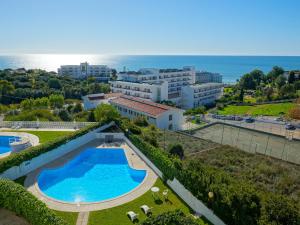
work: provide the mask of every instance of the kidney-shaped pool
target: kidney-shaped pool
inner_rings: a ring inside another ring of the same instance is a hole
[[[40,189],[46,196],[60,201],[72,203],[83,202],[89,203],[94,202],[98,202],[112,199],[130,192],[142,183],[146,175],[146,171],[133,169],[128,164],[124,149],[120,148],[88,148],[73,159],[62,166],[54,169],[46,169],[42,171],[37,178],[37,182]]]

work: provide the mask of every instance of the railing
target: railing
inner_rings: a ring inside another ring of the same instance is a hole
[[[54,121],[55,122],[47,121],[0,121],[0,128],[6,128],[15,129],[15,130],[23,128],[44,129],[78,129],[94,124],[94,122],[74,122]]]

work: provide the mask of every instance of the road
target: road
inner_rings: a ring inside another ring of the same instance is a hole
[[[263,131],[269,133],[280,135],[286,137],[290,139],[300,139],[300,129],[292,130],[286,130],[285,127],[285,123],[283,122],[279,122],[272,120],[274,119],[266,118],[259,118],[255,119],[255,122],[251,123],[247,123],[243,121],[224,120],[212,118],[211,115],[206,115],[206,119],[212,122],[222,122],[227,124],[231,124],[242,127]]]

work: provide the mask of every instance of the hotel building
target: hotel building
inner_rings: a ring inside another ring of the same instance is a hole
[[[223,84],[219,83],[206,83],[204,84],[195,84],[183,87],[182,94],[182,103],[183,101],[182,108],[184,109],[188,109],[198,107],[204,105],[210,104],[214,102],[222,96],[223,92]]]
[[[148,100],[144,100],[140,98],[123,95],[122,96],[112,99],[109,101],[111,105],[115,106],[122,116],[127,117],[133,119],[139,116],[144,116],[150,124],[154,125],[161,129],[177,130],[181,129],[184,122],[183,110],[165,105],[152,102]]]
[[[90,76],[91,76],[95,77],[98,81],[107,83],[110,79],[112,71],[108,66],[104,65],[90,65],[86,62],[84,63],[80,63],[80,65],[62,65],[58,70],[58,75],[67,75],[71,76],[75,78],[84,78]]]
[[[195,71],[194,67],[184,67],[181,69],[142,69],[136,72],[137,71],[122,72],[118,73],[118,80],[114,81],[110,81],[111,87],[112,92],[116,92],[131,96],[137,97],[150,100],[155,102],[162,101],[171,101],[178,106],[182,104],[181,100],[182,92],[182,88],[185,86],[190,85],[195,83]]]
[[[205,71],[197,71],[196,74],[195,79],[196,83],[222,83],[222,75],[218,73],[213,73]]]

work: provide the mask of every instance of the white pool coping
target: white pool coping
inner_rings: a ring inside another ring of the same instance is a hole
[[[31,146],[35,146],[39,145],[39,138],[35,135],[29,133],[23,132],[1,132],[0,130],[0,136],[17,136],[27,140],[30,142]],[[12,153],[11,151],[6,153],[0,154],[0,159],[8,156]],[[21,143],[19,144],[23,144],[25,143]],[[25,148],[24,150],[26,150]]]
[[[26,178],[24,186],[32,193],[42,201],[50,208],[56,210],[62,211],[77,212],[82,212],[100,210],[115,207],[131,201],[137,198],[145,193],[153,186],[157,179],[157,176],[151,168],[124,142],[106,144],[104,143],[100,143],[96,140],[85,145],[77,149],[66,155],[60,159],[50,163],[28,174]],[[83,151],[88,147],[107,148],[123,148],[125,152],[129,166],[135,169],[142,170],[146,170],[146,175],[143,181],[135,188],[129,192],[115,198],[110,199],[102,201],[89,203],[89,202],[72,203],[60,201],[52,198],[44,194],[39,188],[37,181],[38,176],[43,169],[56,168],[61,166],[71,160]]]

